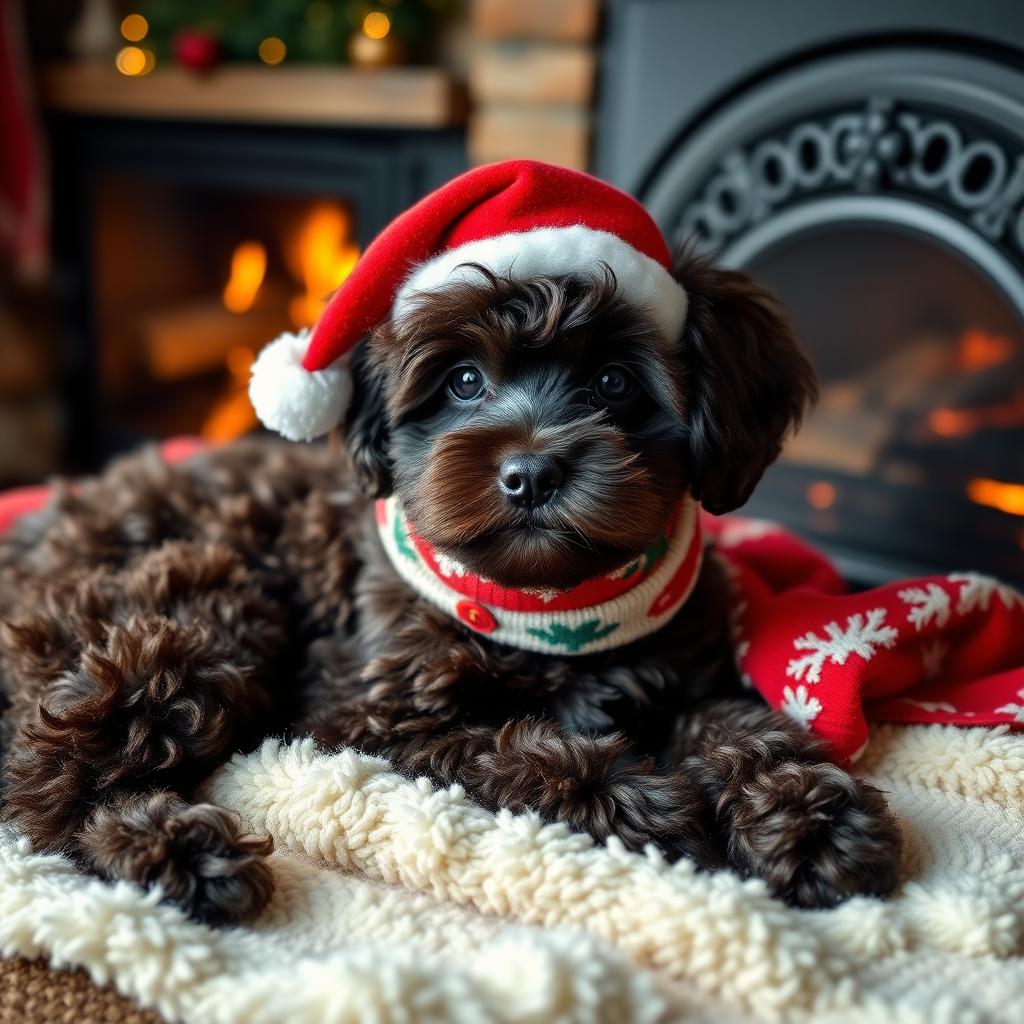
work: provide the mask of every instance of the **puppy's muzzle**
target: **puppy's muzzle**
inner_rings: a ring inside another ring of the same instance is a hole
[[[565,481],[566,468],[563,461],[553,456],[520,452],[507,457],[500,466],[498,477],[499,488],[511,504],[518,508],[530,509],[547,503]]]

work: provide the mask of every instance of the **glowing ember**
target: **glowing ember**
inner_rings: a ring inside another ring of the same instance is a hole
[[[1011,429],[1024,426],[1024,397],[1010,402],[995,404],[974,409],[953,409],[941,408],[930,411],[928,418],[928,425],[935,434],[944,437],[964,437],[969,436],[983,429]]]
[[[967,494],[970,500],[978,504],[994,508],[1012,515],[1024,516],[1024,485],[1005,483],[982,478],[969,481],[967,488]]]
[[[957,410],[941,408],[930,411],[928,418],[928,425],[934,433],[943,437],[958,437],[967,436],[975,432],[979,426],[977,412],[969,410]]]
[[[301,228],[291,254],[293,267],[305,285],[307,293],[295,297],[289,305],[289,313],[294,324],[299,327],[310,326],[316,322],[328,297],[347,277],[354,267],[359,257],[359,249],[351,237],[351,218],[340,204],[326,202],[315,205]]]
[[[961,333],[957,354],[957,365],[960,370],[974,373],[1005,362],[1014,356],[1014,343],[1004,336],[992,335],[980,328],[967,328]]]
[[[234,313],[243,313],[252,307],[265,275],[267,259],[266,248],[259,241],[246,241],[237,246],[232,257],[230,278],[223,292],[223,301],[225,308]]]
[[[820,510],[827,509],[833,505],[837,496],[836,487],[827,481],[818,481],[809,486],[806,493],[808,503],[813,507]]]

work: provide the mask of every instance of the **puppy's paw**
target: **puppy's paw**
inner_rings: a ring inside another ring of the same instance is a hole
[[[854,895],[886,896],[896,886],[902,846],[901,832],[881,793],[870,785],[854,778],[830,764],[804,764],[788,762],[760,772],[742,786],[742,798],[734,810],[728,840],[728,860],[744,875],[765,878],[772,893],[791,905],[808,908],[831,907]]]
[[[618,836],[629,850],[641,851],[648,842],[654,842],[672,862],[684,856],[703,868],[710,869],[722,866],[720,859],[715,853],[705,830],[702,803],[687,778],[680,773],[654,774],[646,764],[635,768],[620,769],[609,781],[604,801],[607,812],[607,827],[609,832]]]
[[[97,809],[78,838],[94,869],[109,880],[124,879],[148,886],[160,885],[166,901],[181,907],[195,919],[211,925],[231,924],[251,919],[267,904],[274,890],[273,875],[264,858],[273,850],[273,839],[244,833],[236,813],[210,804],[190,805],[175,795],[165,792],[125,799]]]

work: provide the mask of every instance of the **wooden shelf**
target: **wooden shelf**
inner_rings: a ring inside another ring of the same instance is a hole
[[[45,105],[52,110],[71,113],[161,119],[425,128],[459,126],[465,119],[464,90],[443,70],[435,68],[410,68],[369,70],[299,66],[228,65],[201,75],[175,67],[159,68],[139,78],[124,76],[113,67],[64,64],[45,67],[41,73],[41,91]]]

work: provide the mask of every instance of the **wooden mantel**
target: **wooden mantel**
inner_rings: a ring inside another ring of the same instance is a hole
[[[63,64],[45,67],[41,74],[41,92],[47,109],[68,113],[162,119],[421,128],[439,128],[460,125],[465,117],[464,91],[445,70],[434,68],[394,68],[369,70],[307,66],[228,65],[201,75],[177,67],[159,68],[142,77],[127,77],[113,67]]]

